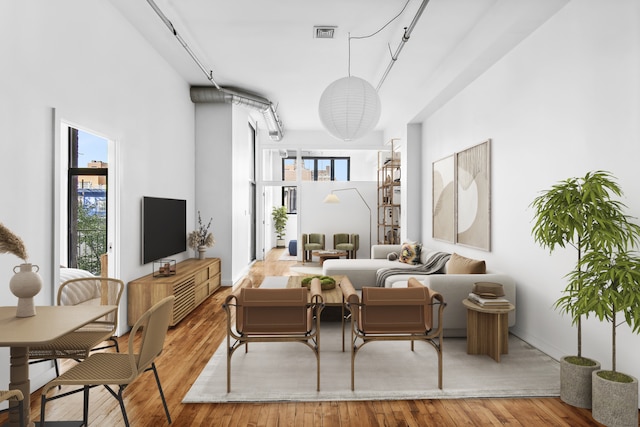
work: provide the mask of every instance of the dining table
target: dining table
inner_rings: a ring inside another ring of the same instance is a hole
[[[24,396],[24,419],[27,426],[35,425],[30,419],[30,384],[28,351],[30,346],[38,346],[46,344],[108,314],[117,310],[117,305],[78,305],[74,306],[36,306],[36,315],[29,317],[16,317],[16,306],[0,306],[0,347],[10,347],[10,378],[9,389],[20,389]],[[16,405],[12,403],[8,425],[12,427],[19,425],[19,414]]]

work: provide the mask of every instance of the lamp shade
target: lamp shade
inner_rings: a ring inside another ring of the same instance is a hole
[[[338,138],[346,141],[360,138],[373,129],[379,120],[381,107],[379,97],[374,87],[366,81],[358,77],[349,76],[337,80],[330,84],[322,94],[319,104],[319,115],[322,123],[329,133]]]
[[[327,195],[323,201],[323,203],[340,203],[340,201],[338,197],[333,193],[331,193]]]

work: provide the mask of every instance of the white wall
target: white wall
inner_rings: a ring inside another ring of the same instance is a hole
[[[585,0],[571,2],[511,52],[423,123],[423,238],[431,246],[487,260],[489,267],[512,274],[518,285],[517,323],[513,331],[519,336],[556,358],[577,352],[576,333],[569,318],[558,313],[552,306],[566,284],[565,276],[577,258],[573,249],[557,250],[552,256],[535,244],[531,235],[533,210],[528,206],[538,194],[558,181],[598,169],[608,170],[617,176],[626,196],[624,200],[633,216],[640,217],[640,185],[637,179],[637,161],[640,156],[639,132],[640,103],[640,4],[635,0],[621,0],[614,2]],[[492,251],[484,252],[431,240],[431,163],[436,160],[488,139],[492,139],[491,169]],[[583,355],[600,360],[604,369],[611,369],[610,328],[590,318],[583,326]],[[618,328],[618,370],[640,377],[637,354],[640,350],[640,336],[632,334],[626,325]]]
[[[232,221],[233,182],[232,143],[233,138],[232,117],[233,113],[231,104],[209,103],[196,103],[195,126],[196,151],[195,164],[196,210],[199,210],[204,218],[213,218],[211,229],[216,242],[214,246],[207,249],[206,257],[219,257],[221,261],[221,280],[224,285],[232,285],[232,249],[233,244]]]
[[[0,221],[24,240],[31,262],[39,265],[45,287],[36,297],[36,304],[47,304],[52,300],[58,248],[54,246],[54,183],[53,107],[61,118],[114,139],[117,145],[118,180],[122,189],[119,199],[110,202],[116,203],[119,213],[119,237],[115,249],[120,259],[119,276],[125,281],[151,273],[151,265],[140,265],[140,216],[142,195],[186,198],[191,219],[194,205],[194,114],[188,86],[109,3],[95,0],[15,1],[0,2],[0,56],[3,64],[0,73],[0,128],[4,132],[0,148],[0,180],[2,191],[0,206]],[[0,258],[0,283],[9,283],[13,266],[21,262],[15,256],[3,254]],[[8,384],[8,350],[0,348],[0,384]],[[37,387],[47,379],[42,374],[46,364],[32,366],[32,386]],[[3,305],[14,305],[17,301],[6,286],[0,286],[0,299]],[[126,291],[121,306],[121,326],[126,329]],[[186,258],[185,253],[174,258]]]

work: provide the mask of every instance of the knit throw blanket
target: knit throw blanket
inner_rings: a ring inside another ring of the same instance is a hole
[[[384,287],[386,279],[391,276],[401,274],[408,275],[406,274],[415,275],[427,275],[441,273],[446,263],[449,259],[451,254],[444,252],[435,252],[429,256],[429,257],[424,264],[420,264],[411,269],[405,268],[382,268],[377,270],[376,275],[376,287]]]

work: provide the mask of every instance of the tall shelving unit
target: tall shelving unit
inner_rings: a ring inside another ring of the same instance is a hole
[[[377,191],[378,203],[377,216],[378,244],[400,244],[401,194],[401,163],[400,152],[396,152],[395,147],[394,140],[391,140],[391,146],[390,150],[378,151],[378,187]]]

